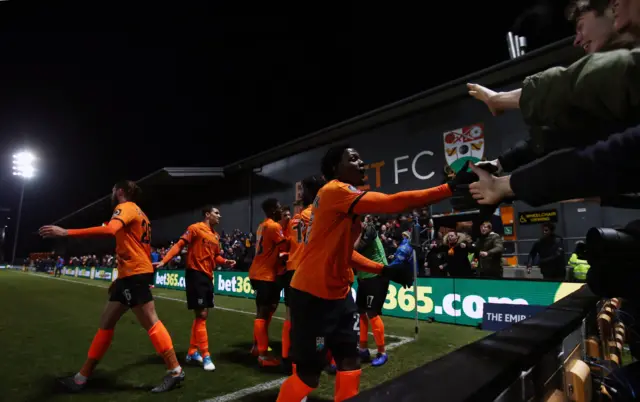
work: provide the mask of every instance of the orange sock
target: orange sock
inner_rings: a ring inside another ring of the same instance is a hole
[[[197,318],[195,321],[196,333],[196,341],[202,357],[205,357],[210,355],[209,351],[208,334],[207,335],[206,319]]]
[[[268,336],[266,324],[266,320],[262,319],[255,319],[254,324],[254,336],[257,340],[257,345],[259,353],[262,355],[266,354],[268,350]]]
[[[372,330],[377,347],[379,353],[385,353],[385,343],[384,328],[384,324],[380,316],[376,316],[371,319]]]
[[[80,374],[86,377],[90,376],[98,362],[101,360],[108,349],[112,341],[114,333],[114,329],[107,330],[103,329],[99,329],[93,339],[88,352],[88,357],[80,370]]]
[[[369,321],[367,316],[365,315],[367,314],[364,314],[360,315],[360,348],[363,349],[368,349],[368,325]]]
[[[167,330],[161,321],[158,321],[149,329],[148,334],[157,353],[163,357],[168,370],[175,371],[180,368],[173,346],[171,338]]]
[[[359,368],[358,370],[348,371],[337,371],[335,391],[334,397],[334,401],[339,402],[346,400],[355,396],[359,393],[360,378],[361,374],[361,370]]]
[[[313,391],[313,389],[304,383],[296,374],[291,375],[282,385],[276,402],[299,402]]]
[[[196,352],[198,349],[197,341],[196,336],[196,323],[197,319],[194,319],[193,323],[192,324],[190,340],[190,346],[188,350],[188,354],[190,355]]]
[[[290,335],[291,323],[289,320],[285,320],[284,323],[282,331],[282,357],[286,360],[289,356],[290,342]]]

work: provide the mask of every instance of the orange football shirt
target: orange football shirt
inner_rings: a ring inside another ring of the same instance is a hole
[[[290,220],[288,229],[289,237],[289,256],[286,265],[286,270],[295,270],[300,262],[304,245],[304,239],[306,235],[306,230],[309,224],[312,209],[310,204],[306,209],[297,214]]]
[[[186,232],[182,235],[180,239],[185,241],[188,245],[187,259],[186,264],[187,268],[202,272],[213,279],[213,271],[217,265],[215,258],[221,254],[219,240],[219,235],[204,222],[199,222],[189,226]]]
[[[249,270],[249,275],[250,279],[274,282],[276,279],[277,272],[282,264],[278,254],[285,249],[285,238],[281,227],[278,223],[267,217],[258,227],[256,235],[256,254]]]
[[[111,219],[114,219],[122,222],[123,226],[115,235],[116,241],[116,253],[118,274],[118,278],[121,278],[140,274],[153,273],[154,271],[151,260],[151,251],[150,247],[151,239],[151,225],[148,218],[140,208],[133,202],[126,202],[116,206]]]
[[[292,287],[324,299],[340,299],[346,297],[354,278],[351,261],[355,242],[361,231],[361,224],[352,210],[359,199],[366,193],[348,184],[334,180],[324,186],[319,192],[312,206],[303,252],[291,283]]]

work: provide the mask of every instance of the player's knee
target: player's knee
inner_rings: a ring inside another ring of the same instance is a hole
[[[205,320],[208,318],[208,311],[207,309],[203,309],[201,310],[195,310],[195,314],[196,318],[202,319]]]
[[[336,364],[337,370],[342,371],[350,371],[359,370],[361,367],[360,357],[354,356],[351,357],[336,358]]]
[[[271,306],[264,306],[264,305],[258,307],[257,315],[258,319],[268,319],[271,313]]]
[[[301,364],[297,364],[296,369],[296,373],[300,380],[304,383],[311,388],[317,388],[319,385],[321,369],[315,365]]]

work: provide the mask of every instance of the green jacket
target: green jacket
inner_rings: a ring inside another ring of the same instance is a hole
[[[586,260],[582,260],[578,258],[577,254],[574,253],[569,260],[569,264],[573,269],[573,274],[576,279],[582,281],[586,280],[587,273],[590,267],[590,266]]]
[[[554,67],[526,78],[523,83],[520,101],[520,108],[526,122],[532,126],[546,126],[566,132],[590,131],[597,129],[612,132],[640,124],[640,48],[620,49],[587,55],[566,68],[562,67]]]

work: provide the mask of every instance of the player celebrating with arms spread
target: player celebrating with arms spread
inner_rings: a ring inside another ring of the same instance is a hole
[[[256,254],[249,270],[249,277],[253,288],[256,294],[256,302],[257,312],[254,324],[254,339],[257,344],[258,363],[262,367],[271,367],[280,365],[280,360],[268,354],[268,329],[271,318],[280,300],[280,288],[276,279],[279,267],[283,264],[279,254],[286,251],[286,241],[281,226],[277,222],[281,220],[281,207],[279,201],[273,198],[269,198],[262,203],[262,208],[266,216],[265,220],[258,226],[256,241]]]
[[[304,239],[311,215],[312,203],[318,192],[326,183],[323,177],[319,176],[311,176],[302,180],[302,203],[306,208],[296,215],[290,220],[287,232],[288,236],[289,250],[288,259],[286,263],[286,272],[283,274],[282,279],[284,290],[284,301],[286,308],[286,317],[282,331],[282,351],[283,365],[286,372],[291,372],[291,362],[289,358],[290,344],[290,335],[291,323],[289,303],[290,303],[290,282],[303,254]]]
[[[150,256],[151,226],[148,218],[135,202],[141,193],[140,188],[132,181],[120,181],[112,189],[112,202],[117,205],[109,223],[105,226],[82,229],[64,229],[57,226],[44,226],[38,231],[44,238],[61,237],[115,236],[116,246],[118,277],[110,288],[110,297],[100,321],[100,326],[89,348],[87,360],[76,375],[61,380],[62,384],[71,391],[77,392],[84,388],[95,367],[105,354],[111,343],[114,333],[114,328],[121,317],[130,307],[141,325],[147,332],[156,351],[165,361],[168,373],[160,385],[152,389],[152,392],[166,392],[178,386],[185,379],[185,374],[178,362],[169,333],[158,317],[150,288],[155,276]]]
[[[177,255],[185,246],[189,244],[185,274],[187,301],[187,309],[194,310],[195,318],[192,325],[190,345],[186,359],[187,362],[194,361],[203,363],[204,370],[214,372],[215,368],[210,355],[206,322],[208,315],[208,309],[214,307],[213,272],[217,264],[226,265],[233,268],[237,262],[222,258],[219,241],[219,237],[214,228],[219,224],[221,216],[219,210],[209,204],[202,211],[204,220],[190,225],[180,239],[169,251],[161,262],[157,264],[157,268],[161,268]]]
[[[278,398],[278,402],[299,402],[319,385],[320,374],[325,364],[326,348],[331,351],[337,364],[337,374],[334,401],[342,401],[358,395],[361,371],[358,353],[358,336],[359,318],[355,302],[351,296],[350,288],[354,278],[352,267],[359,270],[378,274],[402,285],[409,286],[413,281],[413,269],[407,264],[392,268],[369,260],[354,251],[354,244],[361,231],[361,225],[357,215],[396,213],[434,203],[451,196],[451,188],[446,184],[431,189],[401,192],[393,195],[361,191],[354,187],[364,184],[365,171],[364,164],[357,151],[346,146],[329,148],[322,161],[322,172],[329,182],[319,192],[313,203],[311,216],[302,257],[291,282],[292,357],[296,365],[296,372],[283,383]]]

